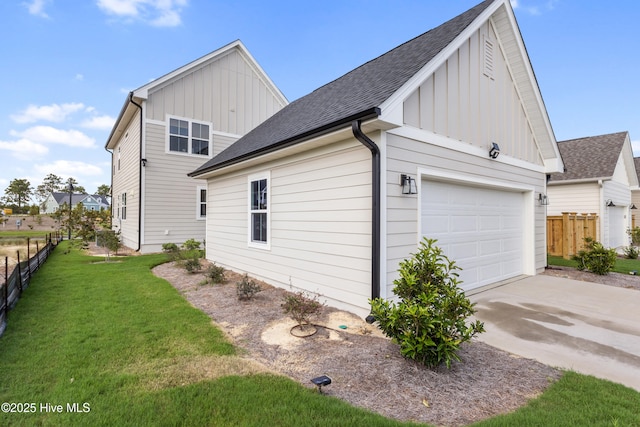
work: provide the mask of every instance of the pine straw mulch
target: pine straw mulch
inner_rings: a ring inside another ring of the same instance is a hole
[[[518,357],[476,341],[464,344],[458,354],[463,361],[453,363],[451,370],[444,367],[430,369],[405,359],[400,355],[398,346],[382,335],[378,329],[352,314],[325,307],[321,316],[313,321],[320,326],[317,333],[307,338],[293,337],[289,330],[296,324],[283,314],[281,307],[286,291],[259,282],[263,289],[252,301],[238,301],[235,284],[243,277],[237,273],[225,271],[226,283],[218,285],[202,284],[205,279],[203,273],[189,274],[171,262],[153,268],[154,274],[167,280],[195,307],[207,314],[252,359],[265,366],[267,370],[288,376],[308,387],[313,387],[309,379],[321,375],[328,375],[334,382],[321,390],[326,394],[393,419],[422,422],[442,426],[462,426],[490,417],[515,410],[543,392],[550,384],[561,376],[561,372],[536,361]]]

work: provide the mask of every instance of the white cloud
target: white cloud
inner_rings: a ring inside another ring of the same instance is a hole
[[[634,140],[636,141],[631,141],[632,148],[634,157],[640,157],[640,140]]]
[[[104,130],[111,130],[116,120],[116,119],[110,116],[107,115],[95,116],[83,122],[80,126],[91,129]]]
[[[32,123],[40,120],[54,122],[62,122],[71,114],[84,108],[84,104],[80,103],[67,103],[63,104],[54,104],[43,106],[29,105],[25,110],[20,113],[15,115],[11,115],[11,119],[18,123]]]
[[[10,131],[10,135],[19,137],[41,144],[59,144],[72,147],[89,148],[95,147],[95,141],[94,139],[79,131],[75,130],[63,130],[48,126],[35,126],[20,132],[16,131]]]
[[[23,160],[32,160],[36,158],[45,156],[50,150],[45,145],[37,143],[27,139],[20,139],[15,141],[0,141],[0,150],[8,151],[16,158]]]
[[[545,12],[554,10],[556,5],[560,0],[548,0],[544,1],[538,0],[530,0],[526,1],[526,4],[521,4],[521,0],[511,0],[511,5],[513,9],[519,9],[523,10],[531,15],[537,16],[541,15]],[[536,3],[538,4],[531,5],[531,3]]]
[[[45,6],[51,0],[33,0],[29,3],[24,3],[28,10],[31,15],[39,16],[45,18],[50,18],[44,10]]]
[[[56,160],[55,162],[34,165],[34,170],[40,173],[45,174],[51,173],[51,171],[55,171],[56,175],[66,178],[71,177],[101,176],[103,172],[101,168],[95,165],[79,161],[61,160]]]
[[[182,8],[187,5],[188,0],[97,0],[97,6],[107,14],[112,15],[129,20],[140,20],[149,23],[150,25],[162,27],[173,27],[181,24],[181,16]]]
[[[84,80],[84,75],[80,73],[77,73],[75,76],[75,80],[81,81]]]

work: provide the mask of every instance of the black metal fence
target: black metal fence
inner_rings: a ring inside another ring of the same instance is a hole
[[[9,262],[8,257],[5,257],[3,274],[0,278],[4,282],[0,282],[0,337],[6,328],[9,310],[14,307],[25,289],[29,286],[32,276],[47,259],[53,250],[62,239],[62,235],[57,233],[48,236],[43,247],[39,249],[39,245],[36,241],[36,254],[30,257],[30,242],[27,238],[27,258],[24,262],[20,260],[20,251],[17,252],[17,263],[11,272],[9,272]]]

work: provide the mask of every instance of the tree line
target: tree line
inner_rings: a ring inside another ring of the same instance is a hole
[[[35,214],[39,213],[40,207],[50,193],[57,192],[69,192],[71,187],[74,194],[88,194],[85,188],[79,184],[75,178],[71,177],[66,180],[54,174],[48,174],[44,179],[42,183],[34,189],[28,179],[13,179],[4,192],[4,197],[0,197],[0,207],[5,207],[12,208],[15,213],[24,213]],[[110,197],[110,185],[100,185],[94,194],[105,197]],[[36,198],[36,204],[32,204],[32,198]]]

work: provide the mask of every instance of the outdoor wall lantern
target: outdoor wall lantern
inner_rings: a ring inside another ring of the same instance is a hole
[[[405,174],[401,174],[401,181],[400,185],[402,186],[402,194],[416,194],[417,192],[417,188],[415,179]]]
[[[145,158],[141,158],[141,162],[143,167],[146,167],[147,163],[147,159]]]
[[[539,192],[538,202],[540,206],[546,206],[549,204],[549,200],[547,195],[540,193]]]
[[[638,208],[634,205],[636,204],[633,204],[630,206],[631,207],[629,208],[634,210]]]
[[[614,207],[616,206],[610,198],[608,201],[607,199],[606,206],[609,207]]]
[[[492,142],[491,145],[491,147],[489,151],[489,156],[491,159],[495,159],[499,156],[500,152],[500,148],[498,144],[494,142]]]

